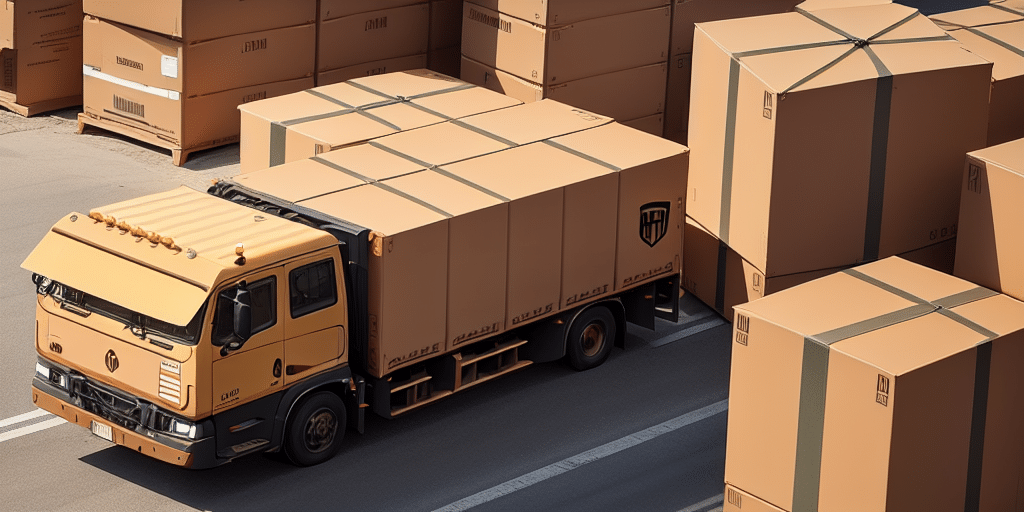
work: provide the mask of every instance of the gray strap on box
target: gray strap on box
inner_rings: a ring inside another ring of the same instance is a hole
[[[854,269],[847,269],[842,272],[914,303],[906,308],[818,334],[805,337],[802,362],[793,499],[793,512],[818,511],[822,446],[823,440],[829,353],[831,344],[936,312],[953,320],[985,336],[978,348],[978,369],[986,372],[977,374],[975,384],[974,419],[972,423],[969,468],[975,468],[967,486],[976,485],[980,490],[980,471],[984,440],[984,420],[978,421],[978,415],[983,417],[988,387],[987,369],[990,364],[991,346],[988,342],[996,338],[997,334],[948,309],[996,295],[993,291],[978,287],[931,302]],[[973,499],[974,506],[964,509],[977,511],[978,493],[972,499],[969,490],[968,503]]]
[[[606,168],[613,171],[618,172],[622,170],[621,168],[592,156],[579,151],[549,139],[546,139],[541,142],[549,146],[556,148],[573,155]]]
[[[992,42],[1014,53],[1019,56],[1024,56],[1024,50],[984,32],[978,29],[978,27],[985,27],[996,26],[1011,23],[1018,23],[1022,20],[1016,20],[993,23],[974,26],[969,26],[943,20],[936,17],[931,19],[937,22],[952,26],[969,32]],[[989,5],[989,7],[999,8],[1002,10],[1019,15],[1024,21],[1024,14],[1012,10],[1001,6]]]
[[[471,187],[503,202],[509,202],[509,199],[493,191],[471,181],[453,174],[435,165],[381,144],[376,141],[371,141],[368,143],[374,147],[404,159],[449,178]]]

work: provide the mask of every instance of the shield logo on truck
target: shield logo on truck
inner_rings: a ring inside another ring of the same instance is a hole
[[[106,353],[105,359],[105,363],[108,370],[112,373],[119,367],[118,359],[116,355],[112,349]]]
[[[667,201],[648,203],[640,207],[640,222],[639,231],[640,237],[648,246],[653,247],[664,237],[667,232],[671,203]]]

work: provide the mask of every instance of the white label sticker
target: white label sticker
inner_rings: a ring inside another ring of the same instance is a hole
[[[161,74],[167,77],[174,78],[178,78],[178,58],[175,56],[162,55],[161,58]]]

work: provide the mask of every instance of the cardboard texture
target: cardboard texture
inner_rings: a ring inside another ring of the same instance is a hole
[[[151,136],[161,145],[165,144],[182,149],[192,149],[217,146],[238,141],[240,117],[238,107],[252,101],[293,93],[311,88],[313,84],[312,77],[238,88],[206,95],[186,97],[176,93],[110,77],[97,72],[83,77],[83,113],[101,126],[120,125],[136,130],[135,138]]]
[[[516,0],[466,0],[477,5],[493,11],[497,11],[543,27],[563,26],[581,21],[670,5],[670,0],[550,0],[539,2],[524,2]]]
[[[465,57],[543,86],[550,86],[584,78],[667,61],[670,18],[669,6],[630,12],[581,21],[553,28],[545,28],[491,9],[467,2],[464,8],[462,31],[462,52]]]
[[[963,154],[984,145],[992,64],[970,53],[917,11],[896,4],[802,12],[697,24],[691,94],[699,103],[691,102],[688,137],[693,156],[686,213],[770,277],[859,263],[920,248],[953,236],[958,209]],[[835,32],[839,29],[868,42],[860,46]],[[814,21],[812,15],[836,28],[832,30]]]
[[[663,129],[664,125],[664,114],[654,114],[654,115],[643,117],[637,119],[621,121],[621,124],[662,138],[664,135]]]
[[[1024,11],[995,4],[958,11],[938,14],[931,17],[932,21],[956,38],[971,52],[993,63],[987,146],[993,146],[1024,137]]]
[[[869,512],[915,510],[944,511],[981,510],[1013,510],[1024,453],[1019,434],[1024,426],[1024,383],[1017,368],[1024,360],[1024,303],[964,281],[893,257],[831,275],[736,307],[735,313],[725,482],[784,510],[794,512],[816,510]]]
[[[319,39],[317,47],[317,71],[324,72],[368,62],[426,53],[428,49],[429,21],[430,6],[426,2],[407,6],[361,13],[321,22],[319,28]]]
[[[794,8],[809,11],[815,11],[825,9],[837,8],[854,7],[870,5],[880,5],[894,3],[890,0],[806,0],[798,4]]]
[[[309,24],[250,33],[187,44],[171,38],[87,15],[84,21],[84,64],[112,77],[183,94],[188,97],[203,95],[259,84],[277,82],[313,76],[316,25]]]
[[[84,13],[179,39],[185,44],[229,36],[313,23],[316,19],[317,2],[313,0],[291,0],[285,3],[275,0],[248,0],[241,2],[234,0],[148,0],[144,2],[117,0],[83,0]]]
[[[687,161],[686,148],[614,123],[609,119],[547,100],[401,132],[305,160],[293,162],[240,176],[237,183],[373,230],[370,270],[370,372],[380,377],[413,363],[568,308],[581,301],[610,294],[678,271],[682,207]]]
[[[423,69],[360,78],[266,101],[249,103],[241,107],[241,172],[245,173],[309,157],[397,132],[520,104],[518,101],[437,73]]]
[[[734,318],[734,306],[841,271],[848,267],[831,268],[786,275],[768,277],[691,218],[687,217],[684,230],[682,287],[730,321]],[[900,254],[900,258],[949,274],[953,272],[956,239],[950,239],[913,251]]]
[[[327,21],[356,14],[419,4],[426,4],[429,0],[374,0],[370,2],[363,0],[319,0],[320,8],[320,21]]]
[[[1024,211],[1021,206],[1024,196],[1024,138],[968,154],[964,171],[957,241],[957,254],[954,272],[957,276],[1020,299],[1024,301],[1024,269],[1021,264],[1024,259]]]
[[[5,0],[0,8],[0,95],[0,101],[27,106],[41,104],[48,101],[72,98],[71,103],[65,101],[63,106],[80,103],[81,89],[80,72],[82,61],[82,17],[81,0],[21,0],[17,1]],[[80,97],[76,102],[72,97]]]
[[[334,84],[358,78],[402,71],[421,69],[427,66],[428,58],[427,53],[409,56],[385,59],[317,73],[317,86]]]
[[[723,499],[723,512],[789,512],[772,505],[731,485],[726,484]]]
[[[542,86],[497,69],[463,57],[462,80],[512,97],[524,102],[529,102],[548,98],[619,120],[632,120],[663,112],[667,72],[667,65],[662,63],[584,78],[549,86]]]

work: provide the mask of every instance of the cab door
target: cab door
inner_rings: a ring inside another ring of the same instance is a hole
[[[334,247],[293,261],[285,265],[286,291],[284,309],[285,360],[284,383],[287,387],[292,383],[347,361],[345,329],[347,322],[347,309],[342,268],[338,248]]]

